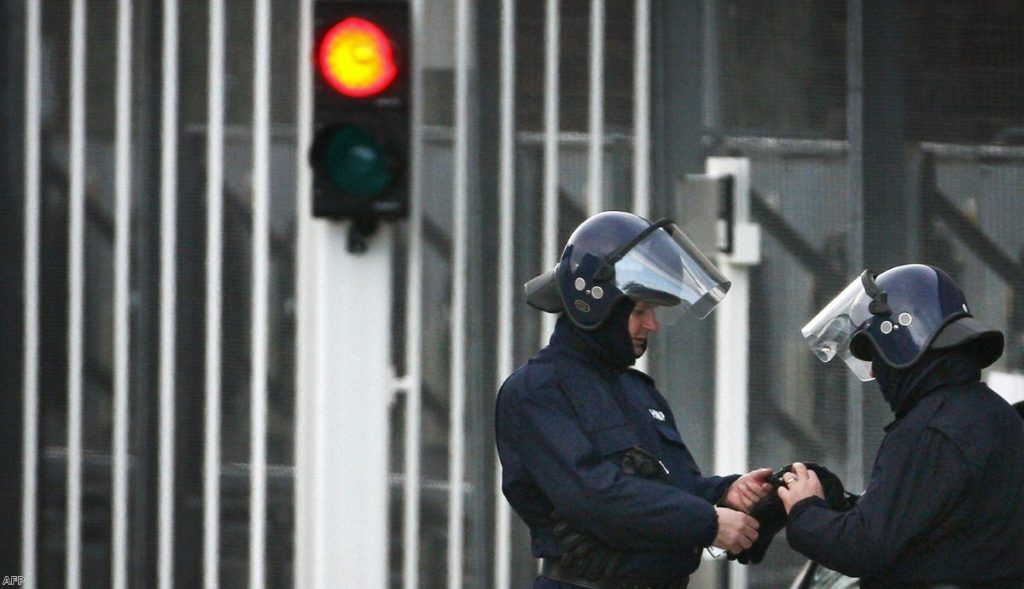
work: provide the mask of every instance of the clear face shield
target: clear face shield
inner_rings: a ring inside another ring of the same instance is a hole
[[[842,358],[852,372],[862,381],[874,380],[871,363],[851,355],[850,344],[852,337],[857,330],[871,315],[869,308],[871,297],[865,288],[865,275],[872,287],[874,283],[867,271],[866,272],[853,281],[801,329],[801,333],[816,356],[823,362],[828,362],[837,355]]]
[[[731,284],[674,223],[664,220],[652,225],[632,240],[609,255],[606,262],[614,271],[614,282],[617,288],[635,301],[655,305],[658,322],[667,326],[677,321],[685,309],[702,319],[708,315],[726,294]]]

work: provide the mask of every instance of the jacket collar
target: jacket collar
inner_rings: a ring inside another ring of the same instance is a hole
[[[572,323],[565,314],[560,315],[550,341],[550,346],[558,353],[564,354],[581,362],[616,372],[622,372],[635,363],[628,327],[629,312],[620,312],[613,314],[600,329],[590,331],[584,331]]]

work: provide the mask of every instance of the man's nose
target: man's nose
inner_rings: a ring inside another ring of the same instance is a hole
[[[648,320],[645,326],[648,331],[653,332],[657,332],[660,326],[659,322],[657,318],[656,309],[651,309],[648,315]]]

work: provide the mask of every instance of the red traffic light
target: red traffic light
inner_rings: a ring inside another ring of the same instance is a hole
[[[331,27],[324,36],[319,48],[319,69],[325,80],[337,91],[347,96],[358,98],[371,97],[383,91],[394,81],[398,72],[391,40],[381,28],[371,21],[356,17],[348,17]]]
[[[366,226],[379,219],[399,219],[406,215],[409,201],[410,91],[406,69],[412,67],[408,0],[312,0],[314,5],[311,56],[308,66],[314,70],[312,140],[309,150],[309,161],[313,171],[312,210],[314,216],[335,219],[353,219]]]

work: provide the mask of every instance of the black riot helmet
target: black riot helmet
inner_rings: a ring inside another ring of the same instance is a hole
[[[962,347],[976,358],[981,368],[988,366],[1001,356],[1004,344],[1002,333],[984,325],[973,318],[962,291],[943,270],[927,265],[911,264],[894,267],[876,276],[867,269],[802,328],[802,333],[817,356],[825,363],[838,353],[861,380],[872,380],[871,362],[876,355],[890,367],[904,369],[914,365],[927,350]]]
[[[571,235],[555,268],[529,281],[525,286],[527,301],[531,306],[552,313],[565,311],[574,324],[585,330],[597,329],[604,323],[616,303],[627,297],[636,302],[645,302],[659,306],[659,322],[669,324],[674,320],[673,313],[661,313],[662,309],[687,309],[700,318],[706,317],[724,296],[731,285],[679,228],[668,219],[654,223],[632,213],[610,211],[597,214],[584,221]]]

